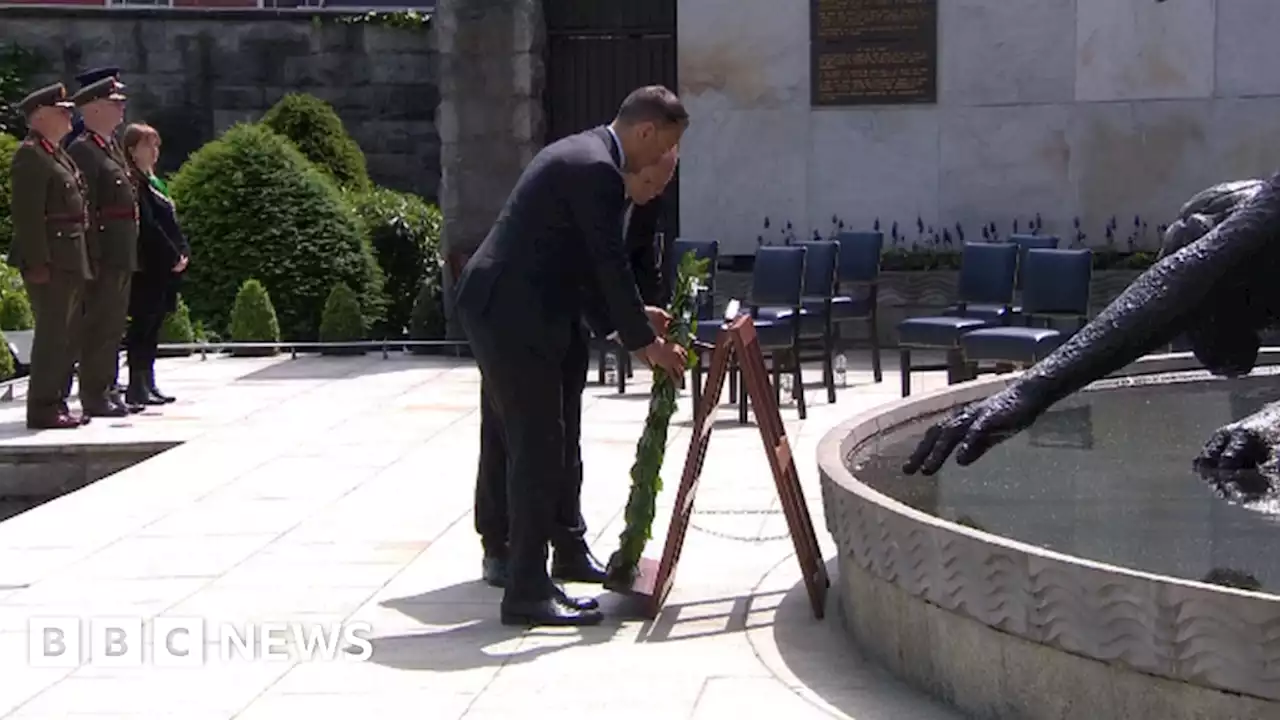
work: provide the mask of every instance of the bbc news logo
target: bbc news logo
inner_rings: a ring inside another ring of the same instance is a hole
[[[76,667],[86,663],[107,666],[141,666],[146,664],[177,667],[248,661],[363,662],[372,657],[371,626],[367,623],[315,623],[307,622],[211,623],[199,618],[179,617],[158,617],[147,620],[124,617],[88,619],[62,617],[31,619],[28,624],[29,663],[38,667]]]

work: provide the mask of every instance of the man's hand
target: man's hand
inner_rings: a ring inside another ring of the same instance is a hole
[[[660,308],[650,306],[646,306],[644,310],[649,322],[651,328],[655,335],[659,337],[665,337],[668,328],[672,318],[668,312]]]
[[[189,259],[187,256],[182,256],[172,269],[172,272],[176,273],[180,273],[185,270],[188,265]]]
[[[51,277],[48,265],[38,265],[26,269],[22,273],[25,280],[34,285],[39,285],[47,283]]]
[[[640,351],[641,357],[650,368],[664,370],[675,382],[679,383],[685,373],[687,353],[679,344],[665,340],[660,337]]]

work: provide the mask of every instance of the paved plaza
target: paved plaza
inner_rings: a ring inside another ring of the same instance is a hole
[[[376,354],[352,358],[186,358],[161,361],[161,385],[181,400],[158,414],[93,424],[75,433],[25,431],[21,401],[0,405],[0,447],[55,443],[183,443],[177,447],[0,524],[0,717],[22,720],[78,718],[240,720],[358,717],[446,720],[553,716],[631,718],[853,718],[857,720],[929,720],[958,717],[891,679],[849,648],[833,598],[826,621],[813,620],[756,428],[736,422],[736,410],[724,405],[711,441],[693,523],[671,597],[656,622],[626,619],[626,599],[602,592],[606,623],[583,631],[505,628],[497,621],[500,592],[478,581],[480,550],[470,515],[478,449],[478,372],[468,360]],[[33,619],[202,618],[206,629],[279,623],[297,627],[371,627],[371,657],[316,658],[290,643],[283,658],[226,658],[212,632],[200,667],[165,667],[146,656],[133,666],[112,666],[95,658],[76,667],[34,667],[27,630]],[[616,547],[635,449],[647,408],[648,374],[638,371],[627,395],[591,385],[584,409],[584,509],[597,555],[605,559]],[[874,385],[859,356],[834,406],[816,384],[808,389],[809,419],[799,422],[793,404],[782,409],[824,555],[835,552],[824,527],[814,454],[819,439],[834,423],[898,396],[897,373]],[[691,410],[687,392],[673,423],[663,476],[667,485],[648,555],[658,555],[689,437]],[[919,373],[915,385],[922,390],[944,382],[937,373]]]

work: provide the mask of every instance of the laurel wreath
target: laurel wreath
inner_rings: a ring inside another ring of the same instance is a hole
[[[655,372],[648,414],[637,448],[636,459],[630,471],[632,483],[625,511],[625,525],[620,535],[620,547],[610,558],[607,569],[609,585],[629,587],[634,580],[638,564],[646,544],[652,537],[652,526],[656,511],[656,500],[662,488],[660,472],[664,459],[670,420],[676,409],[678,389],[676,383],[665,372]],[[693,346],[697,328],[696,301],[707,275],[709,259],[698,259],[691,250],[681,258],[676,271],[675,289],[668,311],[672,318],[667,337],[688,350],[687,366],[691,369],[698,360]]]

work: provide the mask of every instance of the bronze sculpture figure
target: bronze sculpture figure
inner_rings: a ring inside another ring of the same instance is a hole
[[[903,468],[905,473],[935,474],[953,451],[960,466],[972,464],[995,445],[1031,425],[1037,417],[1056,402],[1166,344],[1184,332],[1198,360],[1213,374],[1232,378],[1252,371],[1261,344],[1258,332],[1280,321],[1280,202],[1280,172],[1269,179],[1224,183],[1204,190],[1189,200],[1165,234],[1157,261],[1081,331],[999,393],[957,409],[929,429]],[[1215,431],[1194,462],[1206,472],[1253,470],[1275,464],[1280,446],[1280,402]]]

